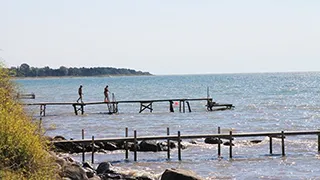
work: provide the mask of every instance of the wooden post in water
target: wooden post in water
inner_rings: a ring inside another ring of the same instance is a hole
[[[76,104],[73,104],[74,110],[75,115],[78,115]]]
[[[82,144],[82,161],[84,164],[85,160],[85,147],[83,142]],[[82,141],[84,138],[84,129],[82,129]]]
[[[229,152],[229,156],[231,160],[232,158],[232,131],[230,131],[229,135],[230,133],[230,137],[229,144],[230,142]]]
[[[170,160],[170,140],[171,139],[167,138],[167,159]],[[170,134],[169,127],[167,127],[167,136],[171,135]]]
[[[317,134],[318,138],[318,153],[320,153],[320,134]],[[318,130],[319,132],[319,129]]]
[[[178,160],[181,161],[181,140],[180,131],[178,131]]]
[[[124,145],[125,149],[125,159],[128,160],[128,141],[125,141]],[[125,137],[128,137],[128,129],[126,126],[125,131]]]
[[[273,152],[272,145],[272,136],[269,136],[269,152],[271,156]]]
[[[92,136],[92,164],[94,164],[94,136]]]
[[[42,116],[46,116],[45,112],[46,108],[46,105],[45,104],[41,104],[40,107],[40,118]]]
[[[318,134],[318,153],[320,153],[320,134]]]
[[[188,107],[189,112],[191,112],[191,108],[189,102],[188,101],[186,102]]]
[[[137,161],[137,133],[135,129],[134,132],[134,161]]]
[[[221,143],[221,139],[219,136],[218,139],[218,158],[222,157],[221,156],[221,144],[220,141]],[[222,133],[221,132],[220,127],[218,127],[218,134]]]
[[[281,131],[281,135],[282,147],[282,156],[285,156],[285,147],[284,140],[285,136],[284,135],[284,131]]]
[[[183,101],[183,113],[185,113],[185,101]]]
[[[171,101],[170,99],[169,104],[170,108],[169,106],[170,112],[174,112],[173,103],[172,99]]]
[[[83,116],[84,112],[84,106],[85,105],[81,104],[81,113]]]

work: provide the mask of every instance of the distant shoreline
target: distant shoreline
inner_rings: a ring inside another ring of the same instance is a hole
[[[31,77],[33,76],[21,77],[10,77],[13,79],[46,79],[63,78],[82,78],[99,77],[126,77],[143,76],[156,76],[152,74],[148,75],[141,75],[133,74],[131,75],[107,75],[91,76],[39,76]]]

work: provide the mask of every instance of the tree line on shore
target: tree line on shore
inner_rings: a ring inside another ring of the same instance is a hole
[[[17,67],[13,67],[9,68],[10,76],[15,77],[38,77],[59,76],[99,76],[114,75],[112,76],[120,75],[124,75],[128,76],[133,75],[152,75],[148,72],[146,72],[138,71],[130,69],[123,68],[103,67],[93,67],[87,68],[83,67],[79,68],[73,67],[68,68],[64,66],[61,66],[61,67],[57,69],[53,69],[47,66],[42,68],[34,67],[29,66],[27,63],[24,63]]]

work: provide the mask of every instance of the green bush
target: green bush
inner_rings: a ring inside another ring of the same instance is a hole
[[[33,123],[31,118],[25,113],[21,104],[15,97],[16,93],[15,86],[8,75],[8,71],[0,65],[0,143],[0,179],[56,179],[55,176],[56,172],[53,159],[48,152],[48,148],[44,139],[38,132],[37,126]]]

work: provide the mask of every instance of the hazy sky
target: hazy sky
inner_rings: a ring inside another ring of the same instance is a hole
[[[128,0],[36,0],[0,0],[0,57],[8,67],[17,66],[23,63],[27,63],[31,66],[40,67],[48,66],[54,68],[62,66],[71,67],[106,67],[127,68],[150,72],[154,74],[198,74],[221,73],[258,72],[315,71],[320,71],[320,0],[186,0],[142,0],[138,1]]]

